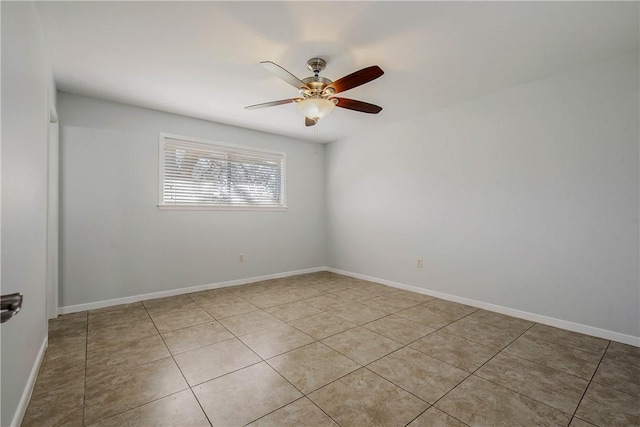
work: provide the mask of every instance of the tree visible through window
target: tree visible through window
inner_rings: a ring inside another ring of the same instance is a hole
[[[270,207],[281,208],[285,206],[284,183],[285,158],[284,153],[256,150],[165,135],[161,135],[160,141],[161,157],[161,206],[241,207]]]

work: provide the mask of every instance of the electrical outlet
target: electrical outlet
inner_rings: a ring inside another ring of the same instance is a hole
[[[418,258],[417,261],[417,268],[423,268],[423,260],[422,258]]]
[[[239,254],[238,257],[238,261],[240,262],[244,262],[244,256],[243,254]]]

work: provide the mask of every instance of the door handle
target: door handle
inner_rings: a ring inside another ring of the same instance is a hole
[[[22,307],[23,299],[23,295],[20,293],[14,293],[12,294],[2,295],[0,302],[0,323],[4,323],[10,319],[18,313]]]

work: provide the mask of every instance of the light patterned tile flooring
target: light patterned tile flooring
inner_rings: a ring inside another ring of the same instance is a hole
[[[617,343],[327,272],[321,272],[65,315],[49,323],[49,345],[22,425],[27,426],[290,426],[537,426],[640,426],[640,348]]]

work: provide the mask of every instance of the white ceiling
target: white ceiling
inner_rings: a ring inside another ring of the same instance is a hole
[[[447,106],[639,48],[639,2],[222,2],[43,2],[38,4],[59,90],[320,142],[333,141],[389,123]],[[296,89],[265,71],[258,62],[270,59],[302,79],[310,75],[305,63],[311,57],[323,57],[329,65],[321,75],[333,80],[370,65],[378,65],[386,72],[381,78],[344,93],[345,97],[357,99],[385,107],[377,116],[338,108],[315,127],[305,128],[303,117],[293,104],[257,110],[244,110],[243,106],[298,96]]]

